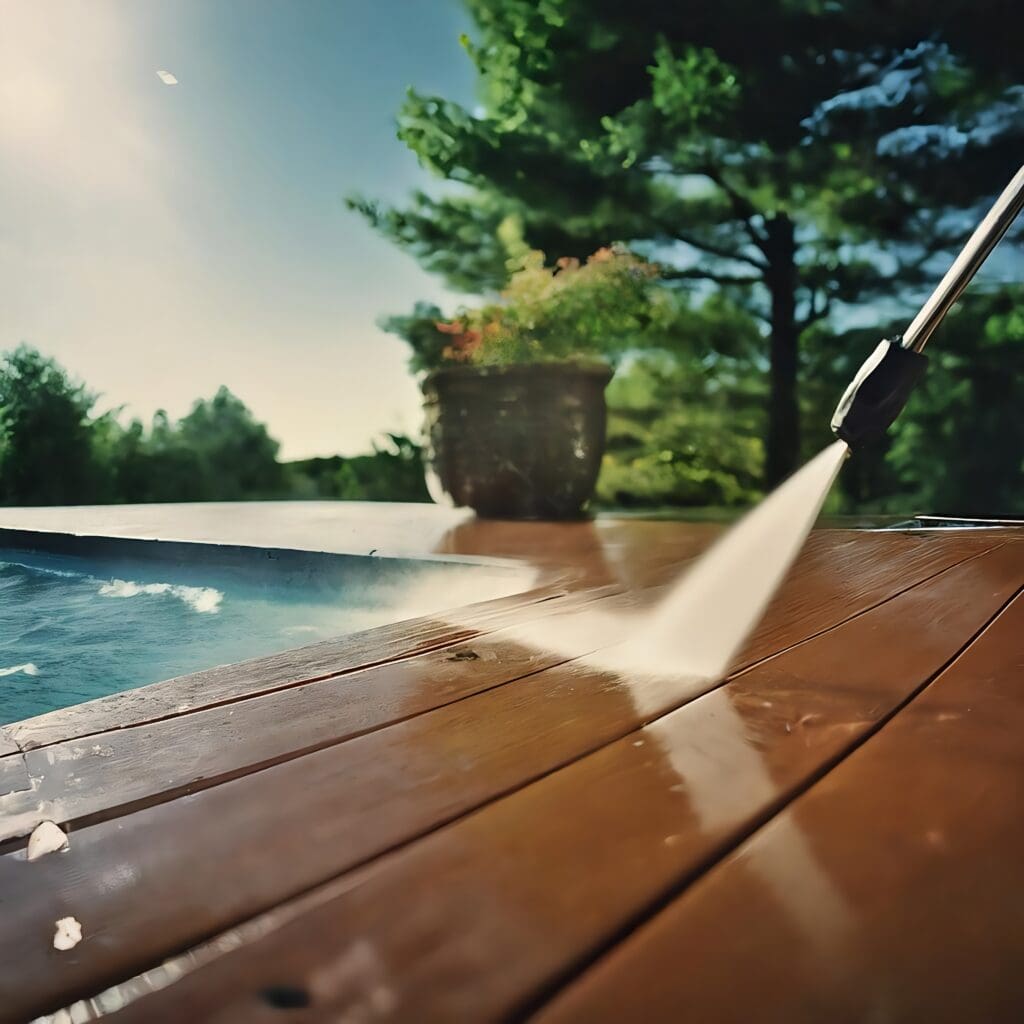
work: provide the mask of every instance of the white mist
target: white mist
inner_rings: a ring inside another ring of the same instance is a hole
[[[654,608],[641,613],[614,613],[595,609],[557,615],[509,630],[510,635],[531,647],[563,654],[594,670],[618,673],[635,684],[632,696],[642,706],[660,707],[667,698],[687,699],[698,695],[723,676],[758,621],[808,535],[849,450],[844,441],[837,441],[816,456],[740,520],[705,552]]]

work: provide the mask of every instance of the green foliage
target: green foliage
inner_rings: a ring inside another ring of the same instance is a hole
[[[104,499],[108,490],[108,474],[97,450],[97,438],[111,429],[107,420],[91,421],[89,415],[96,398],[82,385],[72,381],[57,363],[24,345],[6,354],[0,363],[0,500],[7,504],[24,505],[85,503]]]
[[[662,353],[648,353],[621,370],[608,389],[609,413],[608,444],[596,495],[600,504],[617,507],[677,505],[684,506],[733,506],[750,504],[759,497],[763,460],[764,393],[760,380],[745,375],[735,376],[721,367],[714,369],[698,361],[681,362]]]
[[[177,444],[195,454],[201,470],[201,488],[209,494],[216,492],[220,500],[236,500],[244,496],[272,496],[280,491],[284,478],[276,459],[279,446],[269,435],[264,425],[256,422],[247,407],[226,388],[222,386],[212,399],[195,401],[191,411],[177,423]]]
[[[0,363],[0,503],[11,505],[43,505],[263,499],[268,498],[337,498],[355,500],[428,501],[420,450],[409,438],[393,434],[369,455],[350,458],[316,459],[282,465],[277,458],[278,444],[241,401],[223,386],[211,399],[198,400],[186,416],[174,423],[161,410],[147,429],[138,419],[122,427],[114,413],[92,416],[96,396],[69,376],[55,361],[24,345],[5,355]]]
[[[449,337],[437,329],[437,324],[445,319],[440,308],[433,303],[416,302],[413,312],[407,315],[398,315],[382,318],[378,325],[384,330],[397,335],[405,340],[411,349],[410,368],[415,372],[433,369],[444,362],[444,349],[449,345]]]
[[[481,287],[500,288],[507,280],[507,253],[499,238],[499,229],[508,213],[499,205],[488,201],[486,197],[449,197],[442,201],[421,192],[415,192],[406,210],[389,209],[365,198],[351,197],[347,200],[349,207],[361,213],[377,231],[412,254],[427,270],[441,275],[455,289],[462,292],[477,292]],[[460,243],[452,245],[453,238]]]
[[[498,302],[474,309],[462,310],[453,321],[436,322],[435,329],[449,338],[441,353],[442,358],[480,365],[507,365],[548,361],[612,359],[644,343],[645,334],[658,326],[660,308],[668,304],[650,286],[657,269],[619,247],[599,249],[582,264],[574,258],[561,258],[555,267],[545,267],[543,252],[528,251],[515,261],[511,277]]]
[[[295,497],[328,499],[380,501],[430,502],[430,498],[425,485],[424,469],[421,448],[408,437],[389,433],[385,445],[375,445],[372,454],[347,458],[339,456],[302,460],[290,463],[287,468],[292,477],[292,492]]]
[[[681,57],[675,56],[669,43],[662,37],[654,51],[654,63],[648,68],[651,78],[651,103],[663,118],[667,127],[686,133],[713,130],[725,124],[740,102],[741,95],[736,72],[721,60],[713,49],[684,46]]]
[[[278,446],[244,404],[226,388],[221,387],[212,399],[196,401],[188,415],[172,424],[164,412],[156,413],[148,432],[139,421],[132,421],[127,428],[110,430],[106,444],[116,485],[117,500],[132,502],[234,500],[275,497],[283,491],[284,473],[276,458]]]
[[[648,335],[649,346],[626,359],[608,389],[608,446],[597,488],[597,502],[606,507],[627,508],[636,507],[655,508],[668,505],[725,507],[750,504],[760,496],[764,457],[765,387],[763,376],[751,370],[750,360],[763,344],[757,325],[747,314],[717,294],[696,307],[678,296],[672,311],[663,311],[659,330]]]
[[[420,193],[406,209],[386,211],[363,200],[354,201],[384,233],[458,288],[486,293],[505,285],[497,225],[517,217],[528,245],[552,255],[581,258],[616,239],[666,265],[666,288],[719,289],[763,325],[763,341],[748,366],[766,376],[766,476],[773,481],[795,466],[801,451],[798,372],[819,324],[845,320],[851,307],[884,300],[909,312],[923,285],[964,236],[980,203],[1000,189],[1019,161],[1024,129],[1019,57],[1005,41],[1024,32],[1024,10],[996,0],[879,4],[861,0],[681,0],[672,4],[605,0],[466,0],[477,29],[465,45],[478,71],[482,114],[445,99],[411,92],[398,118],[398,134],[432,172],[461,186],[456,194],[431,199]]]

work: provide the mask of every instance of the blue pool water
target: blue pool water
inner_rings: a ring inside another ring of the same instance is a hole
[[[0,549],[0,725],[82,701],[194,671],[288,649],[378,625],[523,590],[522,577],[480,566],[253,551],[252,555],[233,558],[229,564],[151,560],[129,557],[90,557]]]

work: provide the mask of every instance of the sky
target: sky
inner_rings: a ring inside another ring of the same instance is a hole
[[[395,136],[394,118],[408,87],[473,104],[473,70],[457,39],[468,26],[458,0],[0,0],[0,350],[26,341],[57,360],[101,395],[97,409],[125,406],[125,414],[148,419],[159,408],[176,417],[224,384],[240,397],[281,443],[283,458],[364,452],[385,431],[420,431],[418,386],[408,370],[405,344],[375,326],[381,314],[406,312],[418,298],[451,306],[456,298],[343,206],[352,191],[395,202],[432,180]],[[156,72],[167,71],[178,83],[168,86]]]

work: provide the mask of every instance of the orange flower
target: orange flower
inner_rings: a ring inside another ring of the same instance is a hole
[[[439,332],[451,335],[457,335],[463,333],[463,325],[457,321],[449,322],[437,321],[434,325]]]
[[[461,333],[450,332],[453,336],[452,344],[443,349],[442,354],[445,358],[457,361],[467,361],[480,346],[483,340],[482,332],[475,330],[469,330]]]
[[[610,261],[614,255],[613,248],[606,246],[600,248],[591,255],[588,259],[588,263],[601,263]]]

